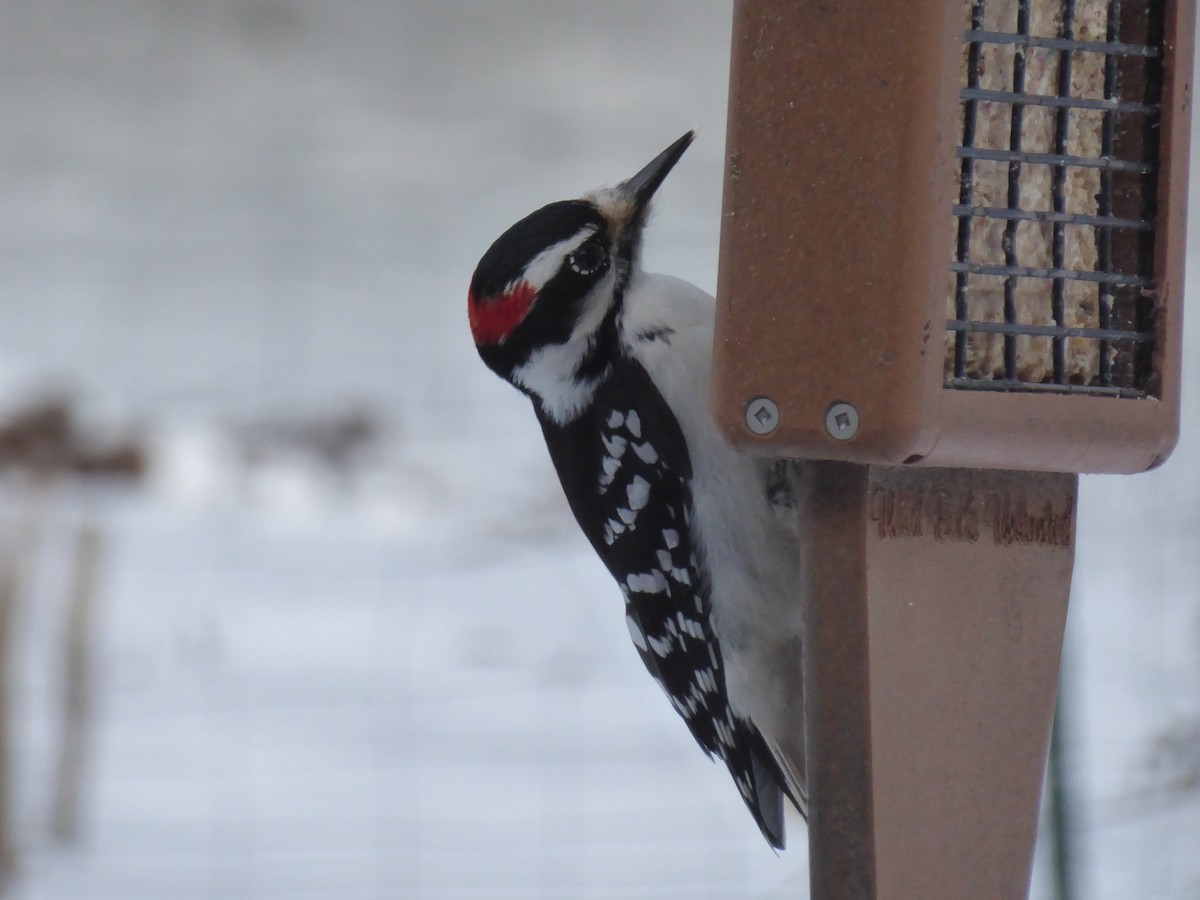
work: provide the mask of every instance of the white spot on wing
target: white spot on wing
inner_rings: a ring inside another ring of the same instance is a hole
[[[610,457],[619,460],[623,455],[627,446],[627,441],[624,437],[617,435],[606,435],[601,437],[605,448]]]
[[[627,577],[626,582],[630,590],[641,593],[662,593],[666,592],[668,584],[664,574],[657,569],[647,573],[632,573]]]
[[[651,650],[658,656],[665,659],[671,652],[671,641],[650,636],[647,639]]]
[[[648,501],[650,492],[650,484],[646,479],[639,475],[633,479],[627,488],[627,495],[629,502],[631,508],[636,511],[645,507]]]
[[[636,519],[636,514],[634,511],[624,508],[618,508],[617,513],[620,519],[627,525],[632,525]]]
[[[665,529],[662,533],[665,542],[668,549],[673,549],[679,546],[679,535],[677,531],[673,529]]]
[[[634,617],[627,615],[627,624],[632,641],[641,651],[647,651],[647,646],[646,637],[639,624]]]
[[[685,617],[682,611],[678,611],[676,616],[680,631],[697,639],[702,639],[704,635],[701,623],[694,619],[690,619]]]
[[[623,424],[624,420],[623,414],[614,410],[611,413],[606,423],[609,428],[612,429],[619,427]]]
[[[658,461],[658,455],[654,448],[648,443],[637,443],[633,444],[633,449],[635,453],[642,462],[648,465],[652,465]]]
[[[615,481],[615,476],[621,465],[620,461],[611,457],[606,456],[602,461],[602,472],[598,480],[598,493],[602,495],[606,493],[608,488]]]
[[[640,419],[636,411],[630,410],[625,417],[625,423],[627,428],[636,439],[641,437]]]

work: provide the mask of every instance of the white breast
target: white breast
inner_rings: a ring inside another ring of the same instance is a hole
[[[718,432],[711,416],[709,394],[715,300],[700,289],[679,279],[639,272],[627,293],[621,329],[625,347],[643,365],[679,420],[692,462],[695,519],[692,524],[712,586],[713,625],[723,648],[729,697],[736,711],[749,716],[770,741],[788,745],[802,718],[800,682],[800,644],[799,561],[793,521],[771,505],[766,489],[766,463],[733,450]]]

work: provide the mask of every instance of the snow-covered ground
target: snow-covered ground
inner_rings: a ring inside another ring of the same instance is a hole
[[[647,265],[714,286],[729,37],[728,4],[707,0],[574,2],[216,0],[0,0],[0,408],[52,388],[75,393],[88,425],[142,430],[153,470],[139,489],[58,484],[49,494],[42,546],[21,606],[13,671],[20,875],[12,894],[21,899],[804,897],[805,854],[766,849],[721,768],[704,761],[631,650],[615,590],[572,526],[526,403],[479,365],[465,329],[464,290],[477,258],[502,228],[537,206],[628,175],[689,127],[700,137],[662,190],[647,249]],[[1084,479],[1066,675],[1082,898],[1198,898],[1200,889],[1200,400],[1194,367],[1184,399],[1184,437],[1170,463],[1145,477]],[[48,837],[66,563],[80,522],[100,527],[104,546],[80,840],[64,848]],[[365,409],[382,424],[379,439],[347,473],[288,443],[248,453],[244,433],[255,421],[316,419]],[[1200,350],[1200,317],[1191,317],[1188,355]],[[1035,896],[1049,896],[1040,861]]]

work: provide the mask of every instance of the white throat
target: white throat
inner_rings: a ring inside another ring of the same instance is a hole
[[[598,376],[581,378],[577,373],[595,346],[596,337],[611,309],[614,299],[615,272],[610,271],[595,286],[583,302],[580,317],[566,342],[542,347],[536,350],[527,361],[513,371],[513,381],[538,397],[546,414],[558,425],[564,425],[573,420],[590,402],[597,387],[608,374],[607,366]]]
[[[547,346],[536,350],[525,363],[515,369],[512,376],[513,381],[537,397],[545,414],[558,425],[565,425],[574,420],[590,403],[597,387],[608,374],[607,369],[595,377],[579,377],[577,373],[592,346],[592,336],[573,338],[565,343]]]

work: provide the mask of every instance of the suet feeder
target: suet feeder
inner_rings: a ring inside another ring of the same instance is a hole
[[[806,573],[805,690],[813,893],[815,898],[1015,898],[1027,895],[1043,773],[1053,714],[1074,547],[1077,472],[1135,473],[1162,463],[1178,434],[1182,299],[1195,0],[910,0],[885,3],[738,0],[735,7],[713,400],[719,426],[747,452],[806,459],[800,508]]]

